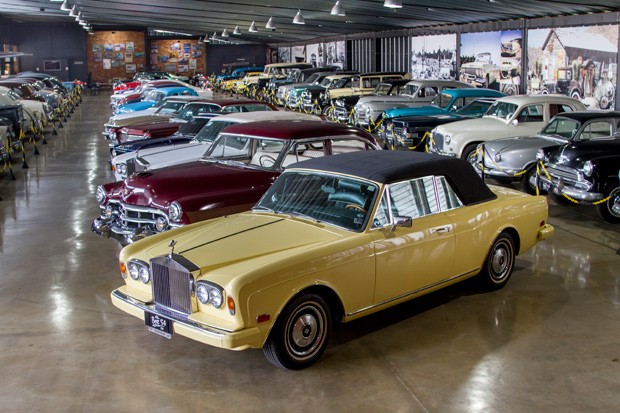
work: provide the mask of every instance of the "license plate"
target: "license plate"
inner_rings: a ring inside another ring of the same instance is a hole
[[[145,311],[145,323],[149,331],[167,338],[170,339],[172,336],[173,331],[172,326],[172,320],[169,319],[156,314]]]

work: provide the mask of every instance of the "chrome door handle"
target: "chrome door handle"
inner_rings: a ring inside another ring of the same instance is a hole
[[[443,227],[439,227],[431,229],[431,232],[434,233],[441,234],[445,233],[450,232],[451,228],[449,226],[445,226]]]

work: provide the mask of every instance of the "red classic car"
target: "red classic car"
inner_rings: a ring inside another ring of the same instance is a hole
[[[169,136],[175,133],[184,124],[177,122],[166,122],[164,123],[150,124],[134,125],[122,128],[117,139],[120,144],[136,140],[150,138],[156,138]]]
[[[374,150],[380,148],[372,135],[360,129],[347,125],[328,122],[279,120],[232,125],[223,130],[202,160],[132,175],[125,180],[99,186],[95,192],[100,209],[100,217],[94,220],[91,230],[100,235],[115,238],[125,245],[154,233],[215,217],[248,210],[259,198],[288,165],[302,160],[334,154],[364,150]]]

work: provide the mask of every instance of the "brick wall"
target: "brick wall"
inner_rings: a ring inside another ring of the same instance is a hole
[[[134,73],[143,69],[146,64],[145,37],[143,31],[107,31],[105,32],[95,32],[94,35],[88,35],[86,49],[88,65],[88,72],[91,73],[91,81],[96,82],[109,82],[115,79],[125,79],[133,77]],[[127,46],[133,44],[133,51]]]

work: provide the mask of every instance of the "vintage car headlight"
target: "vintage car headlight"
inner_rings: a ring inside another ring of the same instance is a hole
[[[112,157],[116,157],[117,156],[117,152],[116,149],[112,149],[112,152],[111,150]]]
[[[372,111],[370,107],[366,107],[365,110],[366,115],[369,116],[370,116],[370,115]]]
[[[127,266],[127,270],[131,278],[135,280],[141,280],[146,285],[150,280],[150,270],[148,264],[142,261],[133,259],[129,261]]]
[[[103,187],[101,185],[97,187],[96,192],[96,199],[98,203],[98,204],[103,205],[103,204],[106,199],[106,193]]]
[[[104,214],[106,218],[108,218],[112,217],[113,213],[113,210],[111,205],[109,204],[105,206],[104,213]]]
[[[592,162],[589,160],[588,160],[582,165],[581,170],[585,175],[586,176],[590,177],[592,175],[594,167],[593,166]]]
[[[108,131],[108,135],[109,139],[113,140],[117,138],[117,131],[115,129],[111,129]]]
[[[500,152],[499,154],[499,152],[495,154],[494,158],[495,162],[501,162],[502,157]]]
[[[543,149],[539,149],[536,154],[536,157],[537,161],[541,161],[546,162],[547,160],[545,153]]]
[[[120,175],[126,175],[127,171],[127,168],[126,163],[117,163],[116,165],[116,169]]]
[[[451,143],[452,137],[450,134],[445,134],[444,136],[444,140],[445,144],[449,145]]]
[[[179,203],[175,201],[170,204],[169,209],[169,216],[171,220],[177,222],[181,221],[182,215],[183,214],[182,209]]]
[[[209,283],[202,281],[198,281],[196,288],[196,296],[199,301],[203,304],[210,304],[217,308],[221,308],[223,301],[223,289],[215,284]]]
[[[159,216],[155,221],[155,229],[159,232],[163,232],[168,226],[168,222],[166,218],[162,216]]]

